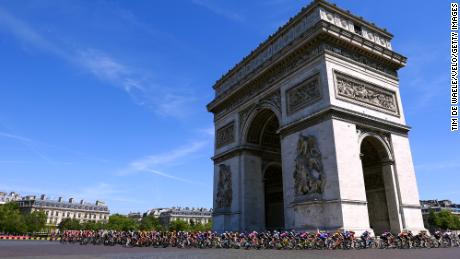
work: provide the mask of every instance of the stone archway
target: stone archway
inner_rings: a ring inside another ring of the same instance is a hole
[[[417,231],[424,229],[408,134],[410,128],[406,124],[401,101],[397,70],[406,65],[406,59],[391,48],[392,35],[369,23],[361,20],[326,1],[314,1],[297,15],[213,84],[216,96],[206,107],[214,114],[215,134],[214,171],[214,196],[213,229],[217,231],[235,230],[242,231],[257,231],[281,224],[272,222],[276,218],[269,215],[275,206],[270,194],[275,191],[269,186],[281,180],[271,165],[281,164],[284,228],[309,231],[345,229],[360,232],[370,229],[369,218],[377,233],[387,229],[397,232],[403,228]],[[382,218],[374,213],[381,209]]]
[[[265,169],[264,176],[264,189],[265,211],[265,228],[269,230],[277,230],[284,229],[284,208],[283,191],[282,170],[280,165],[276,164],[275,165],[271,165]]]
[[[370,227],[374,230],[375,234],[380,234],[386,231],[399,232],[401,228],[399,222],[397,208],[398,207],[393,174],[393,165],[390,152],[383,140],[379,136],[367,135],[362,140],[360,149],[361,153],[361,158],[367,203]]]
[[[249,161],[248,161],[244,179],[246,188],[245,192],[247,197],[251,197],[251,202],[257,202],[262,203],[257,212],[256,206],[252,207],[246,207],[248,225],[253,226],[258,229],[284,229],[284,207],[283,186],[281,160],[281,143],[280,136],[278,132],[279,126],[278,118],[272,110],[268,109],[255,110],[246,131],[244,142],[249,148],[251,155],[248,155]],[[252,165],[257,164],[257,166]]]

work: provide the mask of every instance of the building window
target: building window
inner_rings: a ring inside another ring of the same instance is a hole
[[[360,35],[362,35],[362,30],[361,26],[354,24],[354,32]]]

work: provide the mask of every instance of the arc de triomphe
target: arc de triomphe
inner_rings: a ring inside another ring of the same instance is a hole
[[[213,113],[216,131],[214,165],[214,203],[213,228],[218,231],[233,230],[296,229],[301,230],[328,230],[343,229],[361,231],[371,229],[378,233],[388,230],[398,232],[404,229],[418,231],[424,228],[420,209],[418,192],[408,137],[409,128],[405,122],[400,95],[397,71],[405,65],[407,59],[391,49],[392,34],[326,1],[316,0],[306,7],[214,84],[215,98],[207,107]]]

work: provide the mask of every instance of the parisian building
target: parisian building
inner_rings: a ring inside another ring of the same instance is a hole
[[[188,223],[193,223],[191,222],[197,223],[206,224],[210,222],[212,218],[212,209],[201,208],[177,207],[170,208],[161,208],[151,209],[143,215],[152,215],[157,218],[159,218],[161,224],[167,225],[171,222],[176,220],[180,220],[185,221]]]
[[[128,218],[130,218],[134,220],[135,221],[141,221],[142,219],[142,214],[139,212],[131,212],[128,214]]]
[[[456,204],[454,203],[450,200],[440,200],[434,199],[436,200],[422,200],[420,201],[422,210],[422,214],[425,221],[427,220],[427,217],[432,209],[435,213],[438,213],[442,211],[448,211],[457,216],[460,217],[460,204]]]
[[[7,193],[5,192],[0,192],[0,205],[3,204],[10,202],[12,202],[20,200],[22,197],[18,193],[14,192]]]
[[[445,210],[450,212],[455,215],[458,215],[460,218],[460,204],[456,204],[454,203],[450,200],[440,200],[434,199],[436,200],[422,200],[420,201],[422,208],[422,215],[429,214],[430,210],[432,210],[435,212],[440,212]]]
[[[97,201],[94,203],[85,202],[84,200],[76,201],[72,197],[65,201],[61,196],[56,200],[49,199],[43,194],[38,198],[33,195],[24,197],[20,200],[16,201],[23,213],[31,213],[35,211],[43,211],[47,217],[46,223],[48,226],[57,227],[62,220],[67,218],[79,220],[80,223],[91,222],[108,222],[109,216],[109,210],[105,202]]]

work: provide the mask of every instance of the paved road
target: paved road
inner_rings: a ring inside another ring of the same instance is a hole
[[[253,258],[268,259],[272,258],[307,259],[350,259],[354,258],[365,259],[385,259],[389,258],[394,259],[400,258],[409,259],[430,259],[434,258],[453,259],[460,259],[460,248],[430,249],[394,250],[374,250],[344,251],[340,250],[334,251],[308,251],[285,250],[281,251],[275,250],[262,250],[258,251],[254,250],[216,249],[202,249],[150,248],[134,248],[112,247],[97,246],[63,245],[57,242],[43,241],[10,241],[0,241],[0,257],[19,258],[63,258],[67,259],[80,258],[123,258],[148,259],[152,258],[157,259],[199,259],[203,258],[207,259],[216,258],[223,259],[246,258]]]

